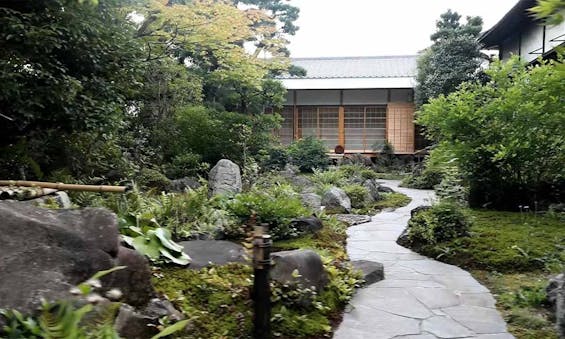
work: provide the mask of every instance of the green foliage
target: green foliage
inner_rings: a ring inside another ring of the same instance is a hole
[[[327,170],[313,169],[313,175],[309,178],[316,184],[322,186],[334,186],[341,187],[347,183],[346,178],[346,172],[341,171],[336,168],[334,168]]]
[[[236,113],[217,111],[199,106],[197,107],[184,107],[178,110],[175,117],[176,130],[173,139],[170,135],[167,140],[166,156],[171,158],[189,152],[200,155],[203,161],[210,164],[214,164],[222,158],[230,159],[240,164],[244,164],[244,156],[257,156],[261,150],[268,149],[274,141],[272,130],[276,128],[280,122],[280,115],[264,115],[250,116]],[[249,129],[246,133],[242,133],[244,127]]]
[[[274,147],[267,150],[264,159],[260,163],[261,168],[264,170],[283,170],[287,164],[289,159],[288,154],[286,148],[280,147]]]
[[[411,202],[411,198],[404,194],[396,192],[391,193],[382,193],[382,199],[376,202],[372,207],[373,209],[380,210],[388,208],[395,208],[402,207],[407,205]]]
[[[420,252],[432,257],[436,257],[442,253],[441,249],[450,248],[449,255],[444,255],[439,259],[470,269],[495,270],[499,272],[521,272],[539,270],[558,272],[563,271],[565,259],[565,251],[562,245],[565,241],[561,220],[550,216],[536,215],[532,213],[503,212],[472,210],[473,224],[470,230],[470,236],[438,243],[434,246],[421,247]]]
[[[538,4],[534,7],[529,10],[535,15],[537,19],[545,20],[547,24],[552,25],[556,25],[561,23],[564,19],[562,13],[560,13],[562,9],[565,9],[565,0],[538,0]]]
[[[183,252],[183,247],[171,240],[171,233],[168,229],[160,227],[157,223],[153,215],[146,213],[139,215],[131,215],[128,217],[120,219],[120,231],[122,235],[122,239],[130,246],[143,255],[147,256],[152,261],[158,263],[173,263],[179,265],[187,265],[191,262],[187,254]]]
[[[297,230],[290,226],[291,219],[303,216],[311,215],[311,211],[303,206],[299,196],[288,185],[277,185],[269,189],[257,190],[253,190],[249,192],[236,195],[233,200],[228,203],[227,207],[231,213],[240,218],[241,222],[246,222],[252,214],[256,214],[257,218],[260,223],[266,223],[270,224],[269,233],[274,239],[287,239],[295,237],[299,235]]]
[[[357,184],[351,184],[343,187],[343,189],[350,199],[351,200],[351,204],[353,208],[362,208],[366,206],[368,202],[369,198],[369,191],[364,186]]]
[[[419,211],[413,215],[408,224],[407,240],[413,246],[434,245],[441,242],[448,241],[469,235],[470,227],[472,223],[470,217],[456,204],[445,202],[440,202],[425,210]]]
[[[199,154],[189,153],[182,153],[174,156],[169,164],[165,164],[165,172],[169,178],[181,178],[189,176],[195,176],[203,172],[207,172],[210,167],[208,163],[203,163]]]
[[[507,322],[509,332],[518,338],[556,338],[555,325],[547,305],[545,287],[550,276],[546,273],[536,271],[520,273],[507,272],[503,273],[496,272],[474,271],[474,275],[478,277],[484,285],[489,288],[497,300],[498,311],[500,311]]]
[[[516,57],[505,63],[495,62],[486,72],[491,80],[485,84],[468,84],[446,97],[441,96],[423,106],[418,116],[418,123],[424,126],[429,137],[440,142],[437,150],[451,154],[456,158],[463,175],[470,185],[470,203],[474,206],[488,203],[497,208],[514,209],[519,205],[532,205],[559,199],[555,195],[562,191],[565,180],[565,140],[561,126],[565,125],[565,114],[563,110],[562,94],[565,90],[565,84],[562,80],[564,64],[552,61],[542,61],[539,66],[527,67]]]
[[[310,136],[293,142],[288,149],[288,153],[292,164],[298,166],[301,172],[312,172],[316,169],[326,169],[329,163],[329,159],[326,147],[322,141]]]
[[[415,101],[419,105],[425,104],[431,99],[442,94],[446,95],[456,90],[461,83],[477,79],[477,71],[481,62],[480,47],[477,40],[482,30],[482,19],[478,17],[468,17],[465,24],[460,23],[461,15],[448,9],[436,23],[436,32],[430,36],[433,44],[421,54],[418,60],[417,84]]]
[[[146,189],[154,189],[158,192],[167,191],[171,184],[169,179],[163,174],[157,170],[148,168],[143,168],[137,176],[136,178],[139,185]]]
[[[435,188],[436,194],[439,199],[443,201],[451,202],[459,205],[463,207],[467,206],[468,202],[468,190],[459,171],[458,167],[454,166],[446,167],[446,168],[443,174],[443,177],[441,181]]]
[[[350,178],[358,177],[366,180],[369,179],[378,179],[378,173],[371,169],[361,165],[340,165],[337,170],[343,173],[343,177]]]

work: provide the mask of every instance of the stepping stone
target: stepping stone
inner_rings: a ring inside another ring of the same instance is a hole
[[[440,338],[453,338],[468,337],[474,335],[471,331],[452,319],[447,317],[435,316],[424,320],[422,324],[422,330],[430,333]]]
[[[506,332],[506,324],[499,314],[495,309],[472,306],[464,306],[459,306],[442,309],[445,313],[458,322],[478,334],[489,334]]]
[[[430,309],[435,309],[456,306],[460,304],[460,300],[458,296],[448,289],[442,288],[430,288],[417,287],[413,288],[408,288],[409,292]]]
[[[370,261],[364,260],[358,260],[351,263],[354,268],[362,272],[362,277],[365,282],[366,287],[367,286],[384,279],[384,268],[382,264],[377,262]]]

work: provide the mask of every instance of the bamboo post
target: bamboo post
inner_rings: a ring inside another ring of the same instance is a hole
[[[58,190],[79,191],[100,192],[123,193],[127,191],[130,188],[126,186],[94,185],[87,185],[73,184],[55,183],[47,182],[31,181],[9,180],[0,180],[0,186],[15,186],[32,187],[49,188]]]
[[[271,312],[269,272],[271,264],[270,256],[270,252],[272,244],[271,235],[265,234],[268,230],[268,224],[261,224],[261,226],[255,226],[253,243],[254,247],[253,253],[254,273],[253,297],[254,303],[254,321],[253,338],[258,339],[267,339],[271,338],[271,329],[270,324]]]

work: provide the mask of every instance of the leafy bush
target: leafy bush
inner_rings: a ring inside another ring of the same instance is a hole
[[[369,191],[364,186],[356,184],[352,184],[343,187],[343,189],[350,199],[351,200],[351,204],[353,208],[363,208],[367,203],[369,199]]]
[[[254,190],[249,192],[236,195],[234,199],[226,204],[229,211],[238,217],[245,223],[252,214],[257,214],[258,223],[267,223],[271,226],[269,232],[273,237],[273,239],[288,239],[299,235],[296,230],[288,224],[293,218],[310,215],[311,211],[304,207],[300,198],[289,186],[284,185],[282,186],[274,186],[270,189],[266,190]]]
[[[468,189],[465,185],[463,181],[462,177],[457,167],[448,167],[444,172],[441,182],[437,185],[435,187],[436,194],[440,200],[452,202],[461,206],[467,206],[468,202]]]
[[[328,185],[340,187],[344,185],[346,181],[345,173],[335,169],[326,170],[314,169],[311,177],[312,181],[316,184],[323,185]]]
[[[468,236],[471,225],[471,220],[468,214],[461,209],[458,205],[446,202],[440,202],[427,209],[416,212],[409,221],[408,228],[407,239],[412,245],[419,246],[433,244],[440,242],[452,240],[461,237]]]
[[[486,83],[465,84],[456,92],[433,99],[419,111],[417,122],[424,126],[429,139],[439,141],[438,149],[453,154],[470,186],[470,205],[481,206],[487,203],[496,208],[515,209],[519,205],[546,204],[560,199],[559,195],[565,190],[565,141],[562,128],[565,124],[565,113],[562,100],[565,87],[563,80],[563,64],[558,61],[543,61],[540,65],[528,67],[516,57],[505,63],[495,62],[485,71],[491,80]]]
[[[267,153],[265,158],[260,162],[260,166],[261,166],[263,170],[283,170],[287,164],[289,159],[288,158],[288,153],[286,149],[281,147],[273,147],[266,151]]]
[[[170,180],[162,173],[157,170],[152,169],[148,168],[143,168],[136,177],[138,184],[142,187],[146,189],[153,189],[159,192],[168,190],[170,186]]]
[[[312,172],[316,169],[326,169],[329,164],[329,159],[326,147],[323,142],[311,136],[295,141],[288,147],[288,153],[292,164],[298,166],[301,172]]]
[[[165,165],[165,171],[166,175],[170,178],[180,178],[188,176],[195,176],[209,170],[210,164],[202,162],[202,158],[200,155],[189,152],[175,155],[170,163]]]
[[[363,179],[374,179],[378,178],[378,174],[373,170],[365,166],[359,165],[342,165],[338,167],[338,171],[342,172],[344,177],[347,178],[359,177]]]

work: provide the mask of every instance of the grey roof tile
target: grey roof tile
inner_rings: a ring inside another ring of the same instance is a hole
[[[401,77],[414,77],[416,74],[417,55],[410,55],[408,56],[386,56],[364,57],[338,57],[316,58],[295,58],[291,59],[292,64],[304,68],[307,72],[306,77],[286,76],[281,76],[280,78],[322,79],[327,78],[378,78]]]

